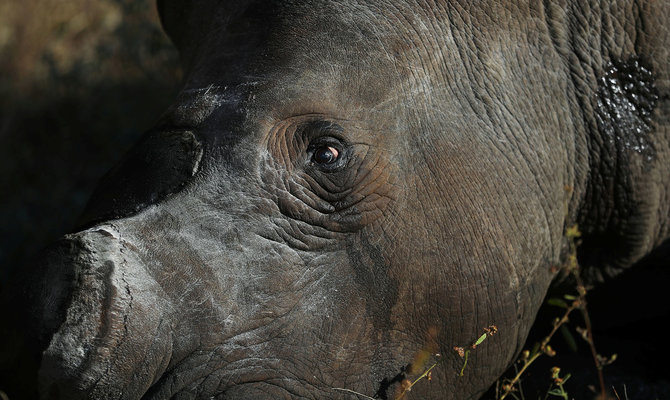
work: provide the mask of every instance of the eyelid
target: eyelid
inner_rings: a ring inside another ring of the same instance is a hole
[[[338,135],[334,132],[323,132],[323,134],[316,136],[311,139],[311,143],[324,143],[328,142],[337,143],[343,143],[344,139],[339,135]]]
[[[341,138],[330,135],[324,135],[315,138],[311,140],[308,146],[308,151],[313,151],[320,147],[327,146],[337,148],[338,152],[343,153],[344,149],[347,147],[347,143]]]
[[[303,123],[299,128],[299,132],[305,142],[313,142],[324,137],[330,137],[335,138],[342,142],[346,141],[343,135],[344,129],[338,124],[332,121],[324,120],[313,120]]]

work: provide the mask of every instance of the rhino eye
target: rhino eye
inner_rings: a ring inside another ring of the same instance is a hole
[[[309,146],[307,150],[309,163],[312,167],[316,167],[325,172],[336,172],[346,166],[349,150],[348,145],[342,140],[338,138],[330,136],[326,136],[315,139]]]
[[[332,146],[325,145],[318,148],[314,151],[312,158],[314,163],[321,165],[327,165],[335,163],[339,159],[340,153],[338,149]]]

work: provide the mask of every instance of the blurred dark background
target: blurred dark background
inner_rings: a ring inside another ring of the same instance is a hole
[[[176,51],[162,31],[153,0],[5,0],[0,3],[0,222],[0,287],[11,283],[6,280],[11,271],[20,267],[49,242],[72,229],[96,182],[161,114],[178,90],[180,78]]]
[[[12,273],[25,268],[46,245],[71,230],[100,177],[120,159],[146,129],[150,128],[177,93],[181,78],[176,51],[161,28],[154,0],[0,0],[0,298],[13,284]],[[6,399],[5,390],[12,400],[31,397],[33,392],[21,371],[33,370],[32,359],[14,354],[22,344],[22,337],[12,337],[0,347],[0,364],[9,370],[0,370],[0,400]],[[0,315],[0,329],[12,324],[10,315]]]

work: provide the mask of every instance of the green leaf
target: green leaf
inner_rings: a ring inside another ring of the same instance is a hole
[[[539,352],[541,344],[539,342],[535,342],[532,349],[530,353],[530,357],[532,357]]]
[[[566,236],[569,238],[577,238],[581,236],[581,232],[579,230],[577,225],[573,225],[573,226],[568,228],[566,231]]]
[[[574,337],[566,325],[561,325],[560,330],[563,337],[570,349],[575,353],[578,351],[577,344],[574,338]]]
[[[484,333],[478,338],[474,345],[477,346],[479,345],[486,339],[487,335],[488,334]]]
[[[550,298],[547,300],[547,304],[567,309],[569,307],[567,303],[561,299],[559,298]]]
[[[573,295],[567,294],[563,295],[564,299],[571,301],[573,301],[577,299],[577,297]]]
[[[559,397],[564,397],[564,395],[562,391],[558,389],[553,389],[549,391],[548,394]]]

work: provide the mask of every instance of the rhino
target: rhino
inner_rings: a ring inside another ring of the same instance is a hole
[[[431,372],[431,382],[402,395],[408,399],[477,399],[518,356],[546,293],[569,255],[568,227],[578,225],[584,240],[578,251],[584,280],[597,283],[620,273],[669,243],[670,221],[670,3],[662,1],[561,1],[273,0],[217,1],[157,0],[163,28],[179,50],[185,73],[184,86],[174,103],[121,162],[104,177],[83,213],[79,229],[54,243],[16,285],[22,297],[22,327],[40,361],[35,380],[41,399],[394,399],[418,358],[443,357]],[[462,360],[446,356],[493,325],[497,331],[473,352],[461,377]]]

